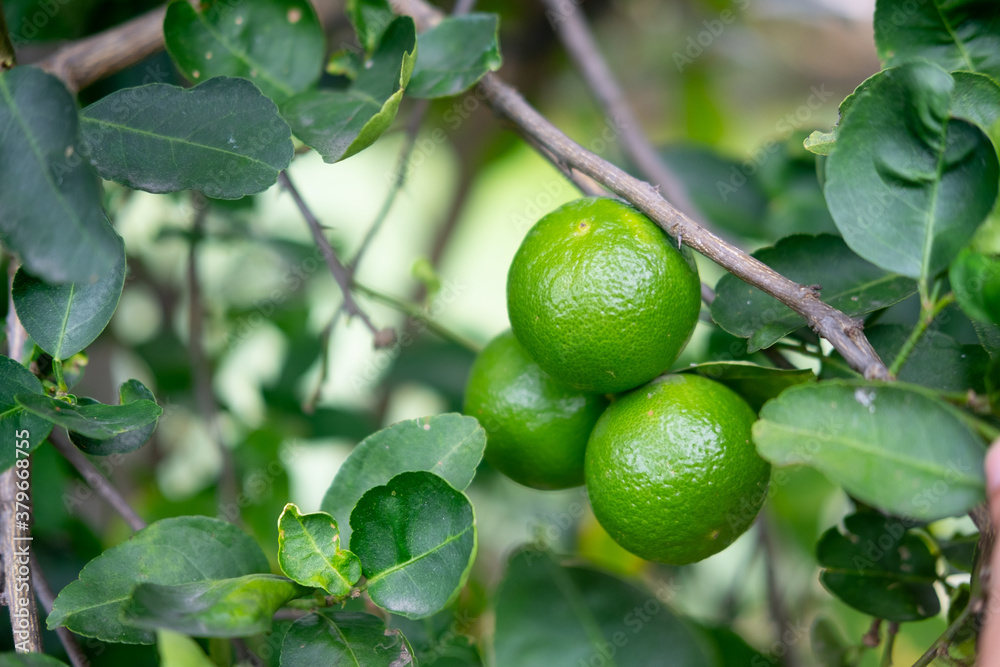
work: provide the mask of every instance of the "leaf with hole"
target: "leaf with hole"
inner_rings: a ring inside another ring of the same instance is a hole
[[[475,13],[462,16],[446,17],[433,27],[420,34],[418,41],[418,56],[407,94],[419,98],[436,98],[456,95],[468,89],[476,83],[488,72],[498,70],[502,63],[498,40],[499,18],[496,14]]]
[[[91,400],[86,403],[74,403],[40,394],[17,394],[14,399],[23,409],[66,429],[94,439],[109,439],[141,428],[154,422],[162,413],[162,409],[152,400],[140,399],[114,407]]]
[[[320,665],[350,665],[354,667],[404,667],[415,664],[412,649],[407,640],[399,630],[388,629],[382,619],[369,614],[344,611],[322,610],[305,616],[295,621],[285,634],[281,649],[281,667],[316,667]]]
[[[18,452],[22,450],[21,458],[39,446],[48,436],[52,428],[52,423],[47,419],[26,410],[16,402],[15,395],[35,395],[42,396],[42,386],[38,378],[22,365],[5,356],[0,355],[0,437],[6,445],[0,449],[0,471],[5,470],[13,465],[18,457]]]
[[[104,456],[129,453],[138,449],[147,443],[156,429],[157,419],[135,429],[126,431],[107,439],[97,439],[83,435],[74,431],[70,431],[70,438],[77,447],[89,455]],[[151,391],[138,380],[132,379],[122,384],[119,389],[119,397],[120,405],[125,405],[141,401],[147,401],[155,403],[155,398]],[[101,405],[93,399],[82,397],[77,400],[77,405]]]
[[[403,473],[394,477],[385,485],[372,488],[362,496],[351,514],[351,550],[359,557],[367,583],[367,592],[374,603],[391,612],[410,618],[423,618],[441,610],[453,601],[466,581],[478,548],[473,508],[467,497],[443,479],[432,473],[420,471]]]
[[[346,597],[361,577],[361,565],[356,555],[340,548],[341,540],[337,524],[330,515],[322,512],[301,515],[296,505],[288,502],[279,518],[279,540],[278,561],[283,573],[300,584],[324,589],[329,594],[338,597]]]

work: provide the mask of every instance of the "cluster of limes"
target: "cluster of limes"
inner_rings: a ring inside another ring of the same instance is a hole
[[[750,434],[755,415],[746,402],[726,386],[693,374],[662,375],[675,361],[693,332],[700,308],[700,282],[691,253],[674,247],[669,237],[646,216],[625,204],[608,198],[585,198],[566,204],[540,219],[527,235],[511,263],[507,285],[507,306],[512,329],[494,338],[475,361],[467,387],[465,410],[479,419],[488,432],[486,460],[518,483],[540,489],[568,488],[585,482],[596,519],[621,546],[646,559],[675,564],[695,562],[724,549],[750,526],[762,503],[770,469],[754,450]]]

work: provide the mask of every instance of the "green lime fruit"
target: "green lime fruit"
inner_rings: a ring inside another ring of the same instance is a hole
[[[624,391],[645,383],[671,367],[693,333],[700,309],[700,281],[691,253],[678,251],[669,236],[639,211],[621,202],[606,198],[584,198],[568,203],[540,219],[525,237],[512,262],[507,281],[508,314],[514,334],[539,366],[554,378],[577,389],[600,394]]]
[[[523,485],[538,489],[563,489],[583,484],[585,447],[592,428],[608,403],[604,397],[575,390],[558,383],[542,371],[531,359],[509,330],[494,338],[479,355],[472,367],[466,390],[465,413],[478,419],[487,432],[486,460],[505,475]]]
[[[646,559],[674,565],[696,562],[721,551],[747,530],[760,510],[767,493],[771,466],[759,457],[751,440],[751,427],[757,416],[741,397],[723,385],[697,375],[666,375],[624,396],[605,411],[592,432],[586,451],[586,484],[593,510],[599,522],[622,547]]]

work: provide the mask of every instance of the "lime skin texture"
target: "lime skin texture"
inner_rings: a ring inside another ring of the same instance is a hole
[[[605,411],[592,432],[586,452],[586,484],[593,510],[599,522],[619,545],[645,559],[673,565],[696,562],[721,551],[747,530],[760,510],[767,493],[771,466],[759,457],[751,439],[751,427],[757,416],[744,400],[727,387],[699,375],[666,375],[620,398]]]
[[[618,200],[594,197],[576,200],[560,207],[540,219],[526,235],[510,266],[507,284],[508,314],[514,334],[539,366],[557,380],[575,388],[594,393],[616,393],[642,385],[668,369],[689,340],[700,310],[700,281],[690,250],[678,251],[671,238],[642,213]]]
[[[604,397],[579,391],[558,383],[541,371],[509,330],[491,340],[474,362],[466,388],[464,413],[478,419],[488,433],[485,459],[502,473],[520,484],[537,489],[561,489],[582,485],[584,480],[584,454],[590,432],[609,402]]]

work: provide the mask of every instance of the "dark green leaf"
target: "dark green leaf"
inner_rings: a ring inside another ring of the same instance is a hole
[[[970,535],[957,535],[948,540],[939,540],[939,546],[942,556],[955,568],[969,573],[973,572],[976,549],[980,538],[979,533]]]
[[[498,40],[499,17],[495,14],[475,13],[462,16],[448,17],[418,37],[418,57],[407,93],[416,98],[435,98],[456,95],[468,89],[482,78],[487,72],[498,70],[502,63]]]
[[[14,396],[29,394],[42,395],[42,386],[39,380],[22,365],[7,357],[0,355],[0,437],[6,445],[0,448],[0,472],[14,465],[19,450],[24,452],[20,458],[40,445],[49,434],[53,424],[48,420],[25,410],[16,401]],[[24,448],[18,447],[22,443],[27,443]]]
[[[121,243],[103,212],[99,182],[77,146],[78,118],[75,101],[60,80],[33,67],[18,67],[0,74],[0,154],[7,157],[0,161],[0,240],[11,250],[17,253],[26,269],[49,282],[91,282],[106,274],[119,261]]]
[[[371,489],[362,496],[351,515],[351,549],[360,559],[368,585],[367,592],[374,603],[394,613],[410,618],[425,618],[450,604],[465,583],[477,550],[477,540],[473,508],[466,496],[443,479],[432,473],[420,471],[403,473],[392,478],[388,484]]]
[[[387,0],[347,0],[346,7],[346,12],[355,30],[359,43],[367,54],[373,52],[380,40],[387,27],[395,17]]]
[[[727,386],[746,400],[755,411],[759,411],[763,404],[791,386],[815,381],[815,375],[810,369],[782,369],[760,366],[752,363],[740,361],[720,361],[697,364],[677,370],[682,373],[694,373],[716,381]]]
[[[839,237],[824,234],[816,236],[794,235],[782,239],[774,246],[758,250],[752,255],[780,273],[804,285],[819,285],[824,301],[845,313],[854,316],[880,309],[900,301],[916,291],[916,284],[910,279],[884,271],[857,256]],[[748,348],[751,352],[768,347],[788,334],[805,325],[805,320],[775,299],[731,274],[726,274],[716,285],[717,296],[711,307],[712,317],[722,328],[736,336],[749,338]]]
[[[914,621],[932,617],[939,613],[940,605],[933,585],[937,579],[936,560],[923,540],[907,530],[908,525],[898,519],[869,512],[852,514],[844,519],[847,534],[841,534],[837,528],[830,528],[817,543],[817,559],[823,570],[820,580],[828,590],[849,605],[869,615],[894,622]]]
[[[164,36],[166,48],[178,69],[188,80],[197,83],[219,76],[243,77],[252,80],[265,95],[278,102],[305,90],[317,81],[322,70],[325,45],[322,29],[312,5],[305,0],[242,0],[238,3],[222,2],[203,3],[199,11],[185,0],[178,0],[169,4],[164,22]]]
[[[130,599],[122,608],[122,619],[129,625],[149,630],[166,629],[193,636],[210,637],[243,637],[271,631],[273,613],[287,602],[306,593],[307,589],[284,577],[271,574],[249,574],[238,577],[223,579],[212,579],[175,584],[140,583],[134,588]]]
[[[340,549],[341,542],[338,526],[331,516],[321,512],[302,515],[294,504],[287,503],[279,519],[279,542],[278,561],[283,572],[301,585],[325,589],[330,595],[341,597],[348,595],[361,576],[361,564],[357,557],[349,551]]]
[[[5,653],[0,655],[0,667],[68,667],[66,664],[52,657],[43,654],[29,653]]]
[[[67,359],[81,351],[97,338],[107,325],[117,307],[124,284],[126,269],[125,247],[123,241],[115,235],[118,248],[118,259],[111,269],[92,282],[50,284],[31,275],[23,268],[17,272],[12,285],[12,299],[22,325],[38,346],[57,360]]]
[[[930,63],[912,63],[882,72],[868,81],[840,123],[836,147],[827,160],[825,191],[830,210],[847,244],[858,254],[884,269],[915,278],[929,279],[948,266],[960,249],[969,241],[994,204],[1000,173],[994,148],[982,131],[967,122],[950,118],[955,84],[952,76]]]
[[[287,631],[281,649],[281,667],[317,667],[321,665],[349,665],[353,667],[404,667],[414,664],[413,652],[406,639],[398,630],[389,630],[380,618],[367,614],[352,612],[340,612],[323,610],[300,618]]]
[[[813,653],[821,667],[848,667],[852,664],[849,659],[849,647],[842,634],[832,621],[824,616],[819,616],[813,623],[810,630],[810,641]]]
[[[83,451],[91,455],[104,456],[129,453],[138,449],[148,442],[156,428],[157,420],[153,421],[136,429],[127,431],[107,439],[96,439],[71,431],[70,436],[73,443]],[[155,398],[151,391],[138,380],[132,379],[122,384],[119,390],[120,406],[143,400],[155,403]],[[77,400],[79,405],[99,405],[92,399],[81,399]]]
[[[123,624],[120,619],[120,610],[129,599],[135,586],[140,583],[170,585],[230,578],[270,571],[268,561],[256,543],[238,528],[223,520],[207,517],[190,516],[163,519],[137,532],[126,542],[107,550],[84,567],[77,579],[59,593],[47,622],[49,629],[64,626],[78,634],[111,642],[151,644],[155,633]]]
[[[886,68],[917,60],[930,60],[948,71],[961,70],[984,73],[1000,80],[1000,15],[993,0],[934,0],[919,2],[905,2],[901,0],[877,0],[875,14],[875,38],[879,56]]]
[[[713,664],[705,640],[690,629],[666,606],[676,590],[667,585],[652,593],[642,591],[607,574],[579,567],[560,567],[548,553],[525,549],[513,554],[499,590],[496,606],[496,628],[494,640],[497,665],[554,666],[612,664],[621,666],[669,664],[673,667],[702,667]]]
[[[738,665],[746,667],[761,666],[769,664],[768,658],[749,645],[742,637],[728,627],[719,626],[701,628],[712,644],[717,658],[712,664],[721,666]]]
[[[356,81],[346,90],[322,90],[306,92],[291,98],[282,104],[281,112],[298,138],[321,154],[325,162],[333,163],[351,156],[371,145],[388,129],[395,117],[404,89],[409,81],[416,55],[416,34],[413,20],[408,17],[397,17],[386,29],[378,48],[360,72]]]
[[[140,428],[155,421],[163,410],[153,401],[142,399],[117,406],[111,406],[95,402],[88,404],[73,404],[66,401],[37,394],[16,394],[15,399],[22,408],[57,425],[94,439],[108,439]]]
[[[984,255],[965,249],[958,256],[952,264],[949,271],[949,277],[952,289],[961,308],[969,317],[984,323],[1000,324],[1000,257]]]
[[[235,199],[264,191],[276,182],[278,173],[290,164],[293,152],[289,127],[280,116],[275,104],[246,79],[217,77],[188,90],[165,84],[152,84],[118,91],[85,108],[81,114],[81,137],[90,152],[91,161],[103,177],[140,190],[157,193],[194,189],[214,198]]]
[[[957,415],[957,409],[927,395],[925,390],[901,384],[885,385],[855,381],[837,380],[792,387],[764,406],[753,429],[754,441],[761,456],[776,465],[805,464],[816,468],[860,500],[897,515],[928,521],[964,513],[984,499],[983,443]]]

